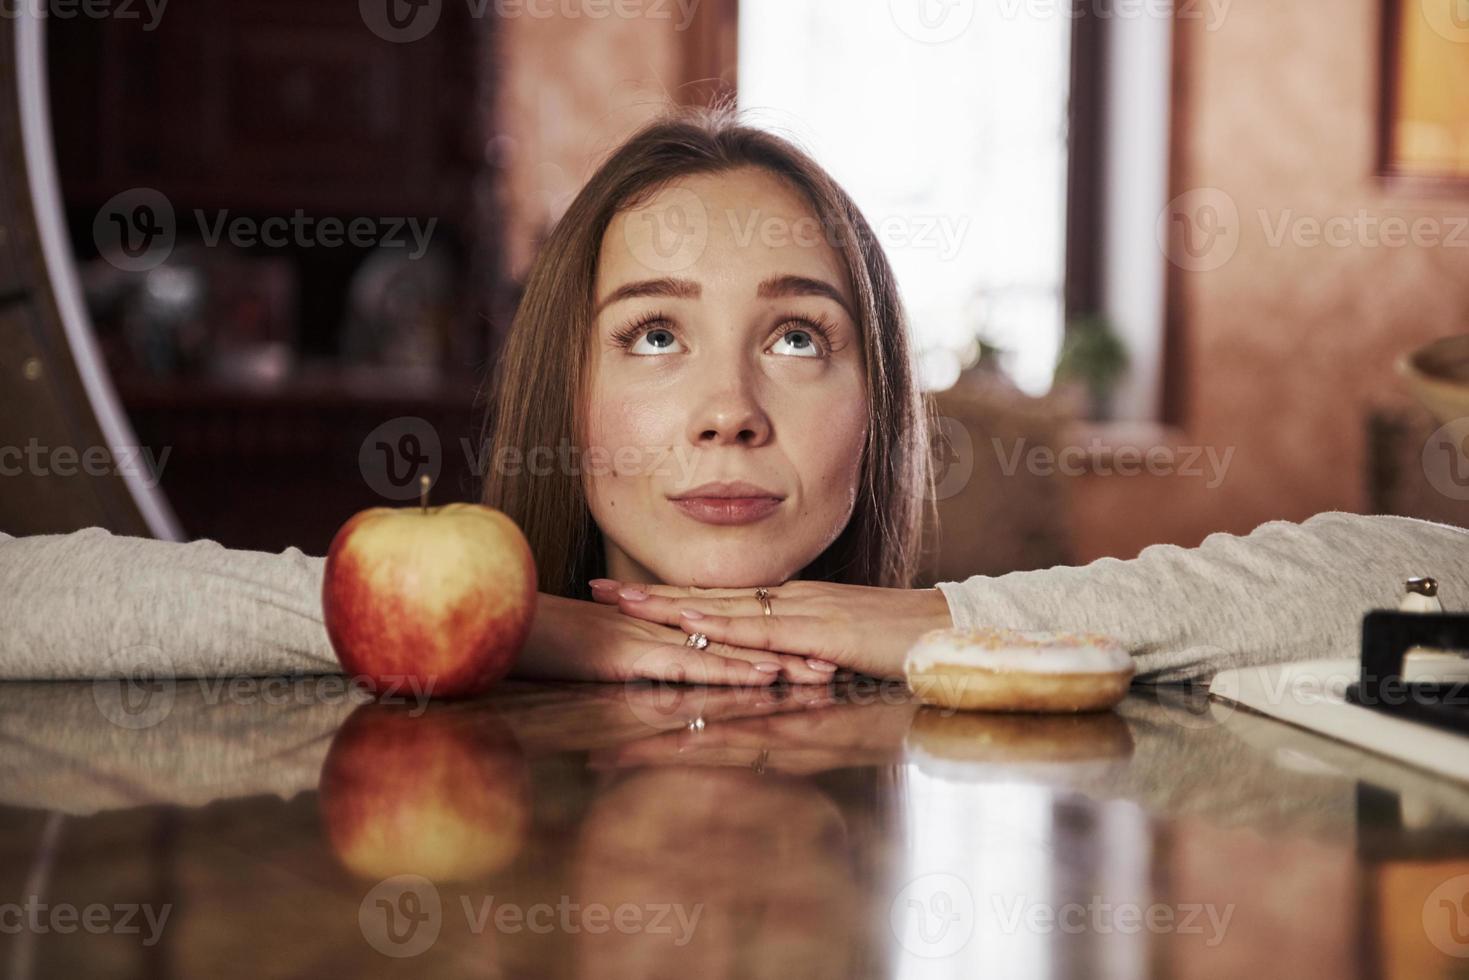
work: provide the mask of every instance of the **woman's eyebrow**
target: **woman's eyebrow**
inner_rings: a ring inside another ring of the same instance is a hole
[[[615,289],[598,303],[593,315],[599,315],[608,305],[631,298],[660,297],[686,299],[698,299],[702,293],[701,284],[692,280],[664,277],[626,283]],[[788,274],[770,277],[760,283],[756,293],[759,298],[766,299],[800,296],[814,296],[828,298],[839,304],[850,315],[855,317],[849,304],[839,289],[822,279]]]
[[[613,303],[627,299],[645,297],[662,297],[686,299],[697,299],[701,295],[702,289],[700,284],[691,280],[664,277],[656,279],[636,281],[624,284],[613,291],[596,306],[594,316]]]
[[[826,281],[809,277],[793,275],[780,275],[764,280],[758,288],[757,295],[761,298],[780,298],[796,296],[816,296],[828,298],[836,302],[851,316],[855,319],[855,315],[841,291]]]

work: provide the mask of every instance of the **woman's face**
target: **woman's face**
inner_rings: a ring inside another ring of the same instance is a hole
[[[765,170],[747,168],[681,179],[614,219],[603,238],[597,271],[583,475],[591,512],[605,539],[609,575],[619,579],[708,587],[752,587],[786,582],[825,550],[847,524],[853,510],[868,422],[861,340],[845,265],[802,196]]]

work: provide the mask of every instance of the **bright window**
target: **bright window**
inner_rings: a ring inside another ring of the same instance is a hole
[[[853,196],[882,241],[897,274],[919,347],[926,387],[947,388],[978,337],[1008,352],[1001,363],[1023,389],[1038,394],[1048,390],[1063,327],[1066,136],[1070,27],[1065,4],[961,0],[740,0],[739,101],[755,122],[796,138]]]

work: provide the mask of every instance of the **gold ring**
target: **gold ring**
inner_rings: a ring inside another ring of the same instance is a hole
[[[772,615],[772,610],[769,596],[769,592],[767,588],[761,587],[755,591],[754,596],[760,603],[763,615],[768,617]]]

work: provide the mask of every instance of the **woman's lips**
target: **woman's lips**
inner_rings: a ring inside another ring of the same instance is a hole
[[[782,502],[780,498],[770,497],[685,497],[671,500],[673,504],[685,514],[703,523],[719,525],[738,525],[756,522],[772,514]]]

